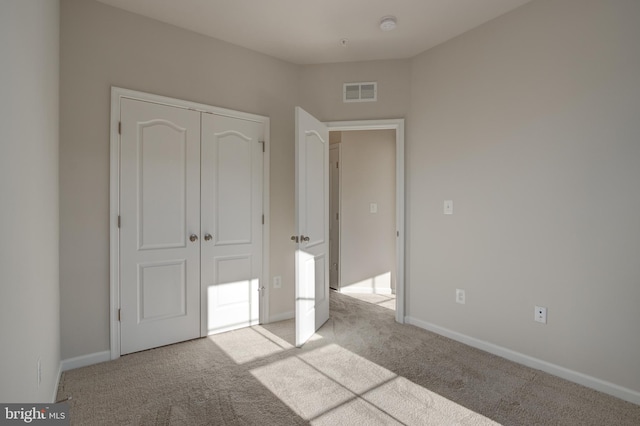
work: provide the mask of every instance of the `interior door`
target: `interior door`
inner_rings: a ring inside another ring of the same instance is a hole
[[[329,140],[327,127],[300,107],[296,107],[295,113],[296,131],[295,137],[296,163],[296,195],[295,199],[296,217],[296,234],[293,238],[296,242],[295,267],[295,314],[296,346],[301,347],[329,318],[329,254],[328,250],[329,234],[328,218],[329,212]]]
[[[200,220],[200,112],[124,98],[121,102],[120,255],[120,315],[121,355],[199,337],[200,333]]]
[[[201,189],[202,211],[201,219],[203,236],[201,266],[203,307],[207,313],[206,325],[207,334],[222,332],[259,323],[259,314],[262,262],[263,151],[264,125],[254,121],[204,113],[202,117],[202,170]]]

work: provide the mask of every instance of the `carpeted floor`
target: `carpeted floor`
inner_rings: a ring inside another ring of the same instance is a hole
[[[58,399],[70,397],[71,423],[75,425],[111,424],[116,425],[366,425],[389,424],[424,425],[611,425],[640,425],[640,407],[538,371],[511,362],[412,326],[396,324],[393,310],[331,292],[331,318],[301,350],[293,346],[294,322],[287,321],[239,330],[125,356],[114,361],[65,372],[60,383]]]
[[[396,307],[396,294],[379,294],[357,293],[347,293],[346,295],[353,298],[366,302],[390,309],[395,311]]]

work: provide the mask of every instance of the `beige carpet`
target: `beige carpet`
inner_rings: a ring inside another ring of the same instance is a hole
[[[392,310],[332,292],[330,319],[303,349],[293,347],[293,320],[240,330],[121,357],[119,360],[65,372],[60,383],[58,399],[70,397],[71,423],[75,425],[111,424],[116,425],[375,425],[379,424],[440,425],[640,425],[640,407],[469,347],[415,327],[396,324]]]
[[[346,295],[350,297],[386,308],[391,309],[395,311],[396,307],[396,294],[379,294],[357,293],[347,293]]]

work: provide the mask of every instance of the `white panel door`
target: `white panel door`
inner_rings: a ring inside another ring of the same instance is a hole
[[[295,117],[296,125],[295,143],[296,155],[296,218],[297,244],[295,258],[295,310],[296,346],[301,347],[329,318],[329,220],[329,140],[327,127],[301,108],[297,107]]]
[[[258,324],[262,265],[262,197],[263,155],[262,144],[264,128],[262,123],[218,115],[202,114],[202,172],[201,189],[202,211],[201,222],[203,238],[202,245],[202,288],[203,307],[207,313],[206,325],[207,334],[215,333]]]
[[[200,113],[194,111],[124,98],[121,102],[121,135],[120,224],[121,355],[199,337],[200,333],[200,205],[199,183],[200,179]]]

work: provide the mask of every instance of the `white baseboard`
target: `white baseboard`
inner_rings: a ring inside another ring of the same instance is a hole
[[[295,318],[295,312],[293,311],[289,311],[291,312],[287,312],[274,315],[271,315],[269,319],[268,323],[276,322]]]
[[[405,317],[405,323],[413,325],[425,329],[465,344],[501,357],[532,368],[537,369],[556,376],[630,402],[636,404],[640,405],[640,392],[630,389],[578,372],[502,347],[482,340],[478,339],[411,317]]]
[[[104,351],[85,355],[63,360],[61,363],[61,368],[63,372],[66,371],[91,365],[111,360],[111,351]]]
[[[340,293],[349,294],[354,294],[358,293],[363,294],[377,294],[388,295],[393,294],[391,288],[382,288],[360,287],[354,287],[348,286],[346,287],[341,287],[339,290]]]

